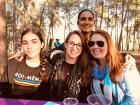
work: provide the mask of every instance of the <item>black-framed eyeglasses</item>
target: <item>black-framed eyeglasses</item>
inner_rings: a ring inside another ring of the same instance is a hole
[[[95,43],[100,47],[104,47],[104,42],[102,41],[89,41],[88,44],[89,47],[93,47],[95,44]]]
[[[76,44],[72,41],[71,41],[67,42],[67,43],[70,48],[73,48],[75,45],[77,49],[81,50],[82,48],[82,44],[78,43]]]

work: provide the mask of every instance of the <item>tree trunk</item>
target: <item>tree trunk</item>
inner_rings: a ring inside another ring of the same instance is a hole
[[[6,20],[5,15],[5,1],[4,0],[0,0],[0,23],[1,21],[0,30],[0,79],[3,72],[5,65],[6,67],[7,61],[7,49],[6,38],[7,40],[6,35],[6,23],[5,18]]]
[[[13,27],[12,25],[13,31],[13,42],[14,48],[13,46],[15,53],[17,50],[17,44],[18,42],[16,32],[16,5],[15,0],[13,0]]]
[[[121,50],[123,42],[122,44],[123,34],[124,23],[125,23],[128,11],[129,6],[128,8],[130,2],[128,0],[127,4],[126,8],[127,7],[125,12],[125,0],[122,1],[122,7],[123,5],[122,10],[122,15],[121,28],[120,36],[119,36],[118,49]]]
[[[102,2],[101,5],[102,8],[101,15],[100,28],[101,29],[103,17],[104,11],[104,2]]]
[[[23,28],[27,27],[27,23],[28,11],[27,13],[28,5],[28,0],[25,0],[23,1],[24,5],[24,24]]]
[[[43,6],[41,7],[43,7],[41,11],[40,20],[40,27],[41,29],[44,25],[43,21],[44,23],[44,19],[43,15],[45,11],[46,2],[48,1],[44,2]]]

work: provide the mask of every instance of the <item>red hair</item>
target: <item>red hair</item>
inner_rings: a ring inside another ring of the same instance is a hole
[[[90,37],[96,34],[99,34],[105,38],[107,42],[108,48],[107,54],[106,56],[109,67],[109,74],[111,79],[113,83],[118,83],[118,82],[122,76],[122,71],[124,70],[122,70],[121,55],[120,55],[118,50],[117,49],[117,48],[114,44],[112,38],[109,34],[109,33],[103,30],[97,30],[93,32],[92,33]]]

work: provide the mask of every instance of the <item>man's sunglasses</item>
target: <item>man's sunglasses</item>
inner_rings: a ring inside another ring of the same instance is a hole
[[[95,43],[100,47],[104,47],[104,42],[102,41],[89,41],[88,44],[89,47],[93,47],[95,44]]]

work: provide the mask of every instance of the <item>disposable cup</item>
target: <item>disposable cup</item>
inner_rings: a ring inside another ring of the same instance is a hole
[[[89,95],[87,98],[87,101],[89,105],[110,105],[111,104],[111,100],[109,100],[106,96],[99,94],[91,94],[93,95]]]
[[[65,98],[63,101],[63,104],[66,105],[78,105],[78,99],[71,97],[67,97],[69,98]]]

